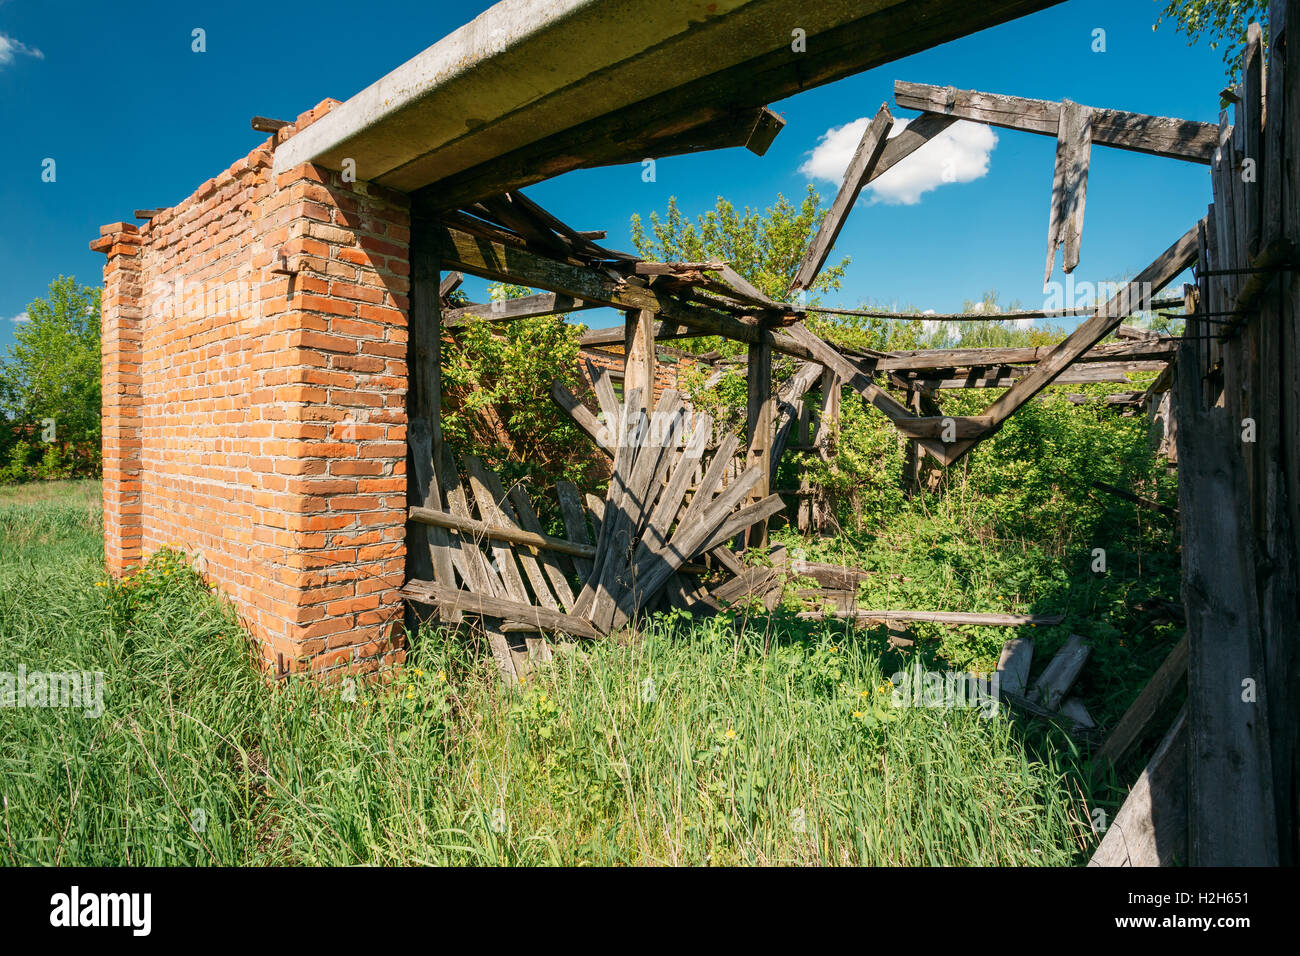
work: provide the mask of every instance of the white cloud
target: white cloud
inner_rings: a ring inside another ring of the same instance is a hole
[[[924,194],[946,183],[970,182],[986,175],[989,168],[990,154],[998,140],[991,127],[967,121],[958,121],[902,162],[887,171],[864,190],[874,202],[909,205],[918,203]],[[811,178],[824,180],[839,185],[870,118],[863,117],[844,126],[831,128],[822,137],[798,170]],[[891,136],[895,136],[906,127],[908,120],[896,118]]]
[[[27,312],[25,311],[11,318],[12,323],[22,323],[29,322],[30,318]]]
[[[13,61],[16,55],[25,55],[44,60],[44,53],[38,49],[29,47],[17,40],[12,38],[0,32],[0,66],[7,65]]]

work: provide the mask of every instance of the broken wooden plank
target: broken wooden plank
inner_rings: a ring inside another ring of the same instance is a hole
[[[1148,763],[1113,820],[1108,824],[1103,839],[1087,865],[1101,867],[1154,866],[1182,865],[1188,862],[1188,814],[1187,791],[1188,769],[1188,738],[1186,712],[1184,708]]]
[[[612,458],[614,451],[612,429],[602,422],[557,378],[552,384],[551,395],[552,400],[573,419],[574,423],[596,443],[599,448]]]
[[[1080,325],[1029,372],[995,401],[988,410],[995,429],[1027,402],[1050,384],[1067,367],[1090,350],[1128,315],[1166,286],[1196,260],[1199,223],[1171,246],[1091,317]],[[977,440],[970,440],[947,446],[938,457],[946,465],[953,464],[972,448]]]
[[[1001,652],[996,670],[999,682],[998,687],[999,691],[1023,696],[1028,685],[1028,680],[1031,668],[1034,648],[1033,638],[1013,638],[1005,643]]]
[[[1187,614],[1188,660],[1189,861],[1191,865],[1277,865],[1278,852],[1263,651],[1260,631],[1254,541],[1245,509],[1245,484],[1239,427],[1222,407],[1204,409],[1201,396],[1201,375],[1188,340],[1175,367],[1175,390],[1179,438],[1180,513],[1197,517],[1182,522],[1183,602]]]
[[[444,316],[444,326],[459,327],[472,318],[478,318],[493,322],[571,313],[600,307],[575,297],[553,293],[543,293],[519,298],[498,299],[486,304],[474,304],[447,310]]]
[[[1051,711],[1057,710],[1078,677],[1092,650],[1091,646],[1080,635],[1071,635],[1052,659],[1039,677],[1028,695],[1028,699]]]
[[[1078,265],[1090,161],[1092,110],[1069,100],[1061,102],[1056,159],[1049,226],[1047,263],[1044,284],[1045,290],[1049,285],[1058,249],[1064,246],[1063,272],[1070,275]]]
[[[433,582],[413,580],[407,582],[399,593],[406,598],[461,611],[470,614],[531,625],[541,630],[559,632],[592,639],[600,636],[590,622],[576,616],[544,609],[531,604],[476,592],[444,587]]]
[[[871,361],[875,371],[912,371],[989,368],[1039,362],[1049,357],[1058,346],[1038,346],[1034,347],[937,349],[894,352]],[[1177,342],[1170,340],[1109,343],[1091,348],[1074,358],[1076,363],[1114,363],[1118,361],[1167,361],[1177,352]],[[1033,369],[1002,369],[1000,373],[1027,374]]]
[[[895,101],[899,107],[920,110],[999,127],[1057,137],[1059,133],[1061,103],[900,81],[895,82]],[[1092,139],[1096,144],[1173,158],[1209,165],[1218,142],[1217,130],[1213,124],[1092,107]]]
[[[1151,722],[1184,684],[1188,661],[1188,640],[1185,633],[1180,640],[1118,722],[1099,750],[1092,757],[1095,772],[1103,773],[1119,766],[1128,756],[1132,749],[1147,733]]]
[[[844,224],[846,217],[881,157],[893,124],[893,118],[886,104],[882,104],[876,115],[866,127],[846,170],[835,200],[823,219],[816,235],[808,247],[787,292],[787,297],[799,291],[811,288]]]
[[[879,610],[858,610],[846,617],[859,623],[898,621],[925,622],[959,625],[1000,626],[1054,626],[1063,620],[1063,615],[1025,615],[1002,613],[937,612],[904,610],[889,611]],[[814,620],[840,616],[818,612],[801,612],[797,616],[802,619]]]
[[[591,541],[583,508],[576,486],[571,482],[561,479],[556,482],[555,489],[566,531],[571,543],[580,546],[589,546]],[[592,567],[590,555],[572,555],[575,570],[581,583],[585,584],[590,575]]]

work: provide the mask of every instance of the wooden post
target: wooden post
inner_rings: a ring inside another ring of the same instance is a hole
[[[819,455],[825,460],[831,458],[839,437],[842,381],[836,372],[828,366],[823,373],[821,387],[822,399],[816,439]],[[813,522],[819,531],[825,531],[830,525],[828,503],[823,496],[819,496],[814,509]]]
[[[625,399],[636,389],[640,389],[643,400],[642,408],[652,409],[655,404],[653,393],[655,362],[655,346],[654,313],[644,310],[627,312],[625,331],[625,364],[624,393]]]
[[[771,447],[773,442],[776,417],[776,399],[771,388],[771,345],[764,342],[749,345],[747,380],[748,399],[747,404],[747,429],[748,441],[746,468],[759,468],[761,476],[750,495],[750,501],[760,501],[768,496],[771,483]],[[767,543],[767,523],[763,520],[750,528],[747,545],[751,547],[761,547]]]
[[[409,352],[409,386],[407,396],[409,470],[408,475],[408,503],[413,506],[442,509],[443,501],[435,463],[440,463],[443,450],[441,422],[441,363],[440,262],[429,231],[420,219],[413,223],[411,246],[412,271]],[[407,578],[432,579],[443,586],[455,587],[455,579],[447,530],[407,523]]]
[[[918,490],[919,486],[921,456],[919,446],[916,440],[910,438],[906,441],[903,471],[903,485],[905,493],[910,497]],[[919,388],[914,385],[908,388],[908,405],[917,416],[921,416],[921,393]]]

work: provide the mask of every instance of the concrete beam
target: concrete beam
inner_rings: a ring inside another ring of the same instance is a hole
[[[616,139],[651,122],[693,131],[726,111],[749,109],[1061,1],[1047,0],[825,0],[811,5],[804,0],[504,0],[344,103],[276,150],[276,172],[309,161],[338,170],[346,157],[356,161],[357,178],[408,191],[458,175],[472,179],[475,189],[495,189],[498,183],[483,178],[483,167],[547,139],[547,151],[513,172],[513,183],[533,182],[585,164],[581,155],[564,157],[566,131],[586,127],[573,145],[581,152],[610,120],[608,135]],[[792,50],[795,29],[805,31],[806,49]],[[603,162],[627,161],[603,151]]]

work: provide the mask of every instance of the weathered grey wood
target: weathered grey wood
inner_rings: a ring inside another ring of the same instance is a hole
[[[487,524],[500,528],[508,528],[513,524],[505,514],[491,485],[488,473],[477,456],[467,455],[463,457],[468,479],[482,518]],[[531,602],[528,591],[520,574],[513,549],[503,542],[489,539],[489,548],[493,556],[496,570],[503,582],[506,596],[512,600],[526,604]]]
[[[412,244],[412,294],[410,324],[410,350],[412,355],[407,403],[408,417],[407,437],[410,460],[408,483],[408,502],[420,506],[442,508],[442,494],[435,464],[442,452],[441,397],[441,346],[439,285],[440,265],[432,245],[425,238],[415,237]],[[408,527],[407,577],[429,577],[448,586],[456,585],[450,538],[442,528]],[[453,624],[458,619],[454,615],[447,619]]]
[[[616,396],[608,370],[587,360],[586,368],[599,404],[603,421],[611,447],[616,449],[622,439],[621,432],[625,426],[623,410]]]
[[[995,429],[1056,378],[1067,367],[1090,350],[1143,302],[1165,287],[1196,260],[1199,223],[1185,234],[1109,301],[1058,345],[1027,374],[997,399],[988,410]],[[947,446],[937,456],[946,466],[954,463],[973,447],[976,439]]]
[[[1056,137],[1059,133],[1061,103],[906,82],[895,81],[895,101],[900,107],[925,111],[1010,129],[1014,129]],[[1096,144],[1198,162],[1209,166],[1217,140],[1214,126],[1205,123],[1093,107],[1092,138]]]
[[[585,514],[577,488],[572,482],[561,479],[556,482],[555,489],[567,535],[575,545],[589,546],[590,540]],[[592,566],[590,557],[574,555],[573,562],[575,570],[581,583],[585,584],[590,577]],[[594,555],[594,545],[591,549]]]
[[[1029,699],[1051,711],[1057,710],[1076,680],[1091,653],[1092,647],[1080,635],[1071,635],[1045,668],[1028,695]]]
[[[594,441],[601,450],[611,457],[613,456],[613,440],[611,436],[611,429],[599,421],[596,417],[563,383],[556,379],[552,383],[551,397],[555,404],[571,416],[576,425]]]
[[[682,510],[682,503],[691,478],[703,455],[712,434],[713,420],[709,415],[702,415],[694,423],[685,447],[673,466],[671,477],[659,496],[650,515],[639,549],[656,549],[666,542],[669,536],[669,526]]]
[[[1104,836],[1088,865],[1102,867],[1185,865],[1188,861],[1188,738],[1186,707],[1177,717],[1113,820],[1109,823]]]
[[[1148,732],[1151,722],[1185,683],[1188,660],[1188,640],[1185,634],[1157,670],[1151,679],[1123,715],[1101,747],[1092,757],[1093,765],[1097,772],[1101,773],[1119,766],[1129,755],[1132,749]]]
[[[776,568],[762,567],[754,567],[746,570],[723,585],[713,590],[712,595],[717,601],[729,604],[752,597],[763,596],[782,576]]]
[[[1096,729],[1096,723],[1087,710],[1083,701],[1078,696],[1069,696],[1062,701],[1059,708],[1059,713],[1070,721],[1077,727],[1087,730]]]
[[[1044,287],[1050,283],[1057,251],[1063,245],[1065,249],[1063,271],[1068,275],[1078,266],[1090,161],[1092,110],[1066,99],[1060,106],[1056,162],[1049,229],[1047,262]]]
[[[611,527],[599,583],[594,591],[591,615],[592,623],[603,632],[608,632],[627,583],[625,573],[632,558],[633,546],[652,507],[651,494],[660,492],[659,488],[652,488],[652,480],[665,448],[673,444],[681,426],[681,417],[676,413],[681,406],[680,395],[671,389],[665,393],[655,412],[670,423],[661,436],[647,434],[639,451],[622,495],[616,499],[613,491],[607,498],[605,525]],[[629,397],[629,406],[635,400]]]
[[[1276,865],[1278,859],[1265,674],[1259,626],[1254,548],[1246,516],[1239,427],[1222,409],[1201,408],[1199,375],[1187,343],[1183,343],[1187,360],[1177,362],[1175,377],[1180,440],[1180,513],[1197,517],[1182,523],[1183,591],[1189,649],[1188,682],[1190,864],[1195,865]]]
[[[548,591],[553,592],[556,603],[555,610],[571,610],[576,600],[556,554],[547,549],[540,549],[535,559],[531,554],[519,553],[519,559],[533,586],[534,593],[543,601],[544,606],[551,607],[550,601],[542,597]],[[524,488],[518,484],[513,484],[506,494],[512,506],[516,523],[524,530],[541,535],[543,531],[540,521]],[[543,580],[537,580],[539,573]]]
[[[625,325],[625,371],[624,386],[625,394],[629,394],[638,389],[647,408],[654,406],[654,379],[656,360],[652,312],[641,310],[628,312]]]
[[[899,433],[910,438],[926,438],[947,441],[980,437],[992,426],[992,417],[986,416],[934,416],[905,418],[897,420],[894,424]]]
[[[1005,643],[1000,655],[996,670],[999,680],[999,691],[1020,695],[1024,695],[1027,686],[1033,658],[1034,644],[1033,638],[1013,638]]]
[[[462,325],[471,318],[478,318],[490,321],[513,321],[519,319],[569,313],[597,308],[598,306],[573,297],[554,293],[542,293],[520,298],[495,300],[489,303],[470,305],[447,310],[443,320],[445,326],[454,327]]]
[[[841,353],[815,335],[803,323],[796,323],[787,330],[790,337],[809,351],[819,363],[835,372],[838,377],[861,395],[868,402],[880,411],[895,425],[902,420],[916,418],[909,410],[873,382],[870,376],[855,366]],[[946,454],[945,443],[935,440],[918,438],[918,444],[942,460]]]
[[[903,610],[858,610],[848,617],[859,623],[899,621],[928,622],[959,625],[996,626],[1054,626],[1064,619],[1059,615],[1026,615],[990,613],[940,612]],[[797,617],[812,620],[839,616],[818,612],[800,612]]]
[[[414,580],[406,583],[401,592],[403,597],[454,609],[470,614],[532,625],[540,630],[566,633],[575,636],[595,639],[599,635],[589,622],[579,617],[542,608],[532,604],[475,592],[444,587],[433,582]]]
[[[871,361],[875,371],[914,371],[978,368],[991,369],[1000,366],[1039,362],[1047,358],[1059,346],[1036,346],[1038,347],[942,349],[898,352]],[[1079,355],[1073,362],[1113,364],[1117,361],[1167,361],[1176,351],[1177,343],[1173,341],[1144,341],[1138,342],[1123,342],[1098,345]],[[1027,374],[1033,369],[1002,369],[1000,373]]]
[[[709,505],[699,523],[685,533],[679,532],[670,543],[630,569],[627,585],[616,611],[613,626],[618,627],[637,614],[649,599],[657,595],[673,572],[680,568],[687,556],[711,550],[758,521],[765,520],[783,508],[784,504],[778,494],[748,505],[733,514],[726,503],[741,499],[750,488],[744,475]],[[714,523],[720,514],[724,518],[719,525]]]
[[[688,505],[678,524],[679,528],[688,527],[698,520],[718,489],[728,466],[734,459],[739,443],[737,438],[732,434],[728,433],[717,448]]]
[[[751,502],[767,497],[771,484],[771,456],[775,425],[776,401],[772,392],[771,375],[771,347],[762,343],[750,344],[747,374],[747,432],[746,465],[747,469],[757,469],[759,476],[751,492]],[[766,524],[759,524],[750,529],[747,544],[751,548],[765,546],[767,538]]]
[[[799,265],[787,294],[808,289],[812,286],[841,230],[845,219],[880,159],[893,124],[893,118],[887,106],[883,104],[866,128],[845,172],[844,178],[836,197]]]

